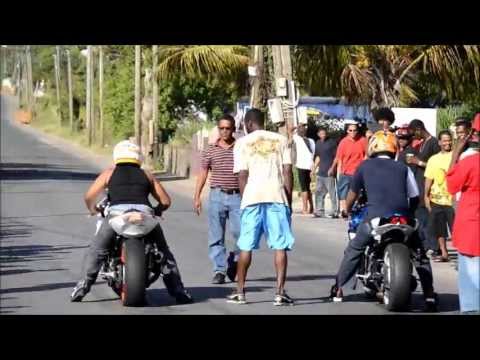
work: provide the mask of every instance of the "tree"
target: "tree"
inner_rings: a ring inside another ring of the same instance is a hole
[[[160,62],[158,69],[160,79],[170,78],[180,74],[190,78],[196,77],[205,78],[211,77],[230,78],[235,78],[242,72],[246,73],[247,67],[249,62],[248,51],[248,47],[232,45],[227,46],[211,45],[182,45],[180,46],[161,46],[159,54]]]
[[[476,90],[477,94],[480,81],[480,46],[438,45],[413,46],[397,45],[367,45],[363,46],[297,46],[294,51],[296,76],[307,92],[323,95],[343,95],[352,102],[367,102],[373,107],[407,105],[419,101],[417,93],[426,90],[424,80],[438,85],[429,87],[433,91],[444,90],[446,98],[453,99],[467,96]]]

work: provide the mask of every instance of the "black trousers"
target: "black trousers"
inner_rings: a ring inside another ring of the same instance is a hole
[[[437,251],[439,250],[438,241],[432,233],[430,223],[430,215],[428,209],[424,206],[418,206],[415,212],[415,216],[419,223],[418,234],[421,240],[424,249]]]
[[[370,235],[370,226],[366,221],[358,226],[356,235],[349,243],[346,249],[336,278],[338,287],[344,286],[355,274],[360,264],[361,258],[364,253],[366,248],[373,240]],[[412,236],[411,240],[415,249],[417,249],[417,255],[414,262],[414,265],[419,276],[423,292],[426,294],[433,292],[433,280],[432,271],[429,259],[426,255],[417,232],[415,232]]]
[[[102,265],[106,259],[115,239],[115,233],[108,222],[109,218],[107,216],[103,221],[87,251],[84,261],[82,273],[85,279],[91,284],[95,282]],[[184,287],[176,261],[168,246],[164,234],[159,224],[147,235],[157,244],[158,250],[162,253],[164,261],[162,262],[161,271],[166,288],[170,295],[173,296],[184,291]]]

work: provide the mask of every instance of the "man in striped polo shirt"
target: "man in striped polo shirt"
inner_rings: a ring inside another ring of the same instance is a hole
[[[212,284],[224,284],[226,275],[233,282],[236,276],[236,257],[239,251],[235,244],[235,251],[230,253],[227,261],[225,242],[225,232],[226,220],[229,219],[229,227],[236,245],[240,232],[240,207],[241,199],[238,179],[238,175],[233,173],[233,150],[235,142],[233,135],[235,128],[235,120],[231,115],[225,114],[217,121],[219,139],[202,153],[201,170],[197,180],[194,198],[194,209],[199,216],[202,208],[201,194],[209,173],[211,171],[208,216],[209,230],[208,234],[209,256],[213,264],[214,275]]]

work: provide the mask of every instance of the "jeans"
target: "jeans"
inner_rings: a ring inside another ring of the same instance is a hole
[[[329,194],[331,205],[330,211],[330,215],[335,215],[337,212],[337,198],[335,182],[335,177],[327,177],[317,176],[316,181],[315,204],[315,212],[318,214],[323,215],[325,211],[324,201],[327,193]]]
[[[415,212],[415,216],[419,223],[418,232],[424,249],[438,251],[439,247],[437,239],[433,235],[431,230],[430,221],[430,215],[427,208],[424,206],[419,206]]]
[[[468,256],[458,253],[458,285],[459,289],[460,311],[463,312],[480,312],[480,256]]]
[[[236,244],[240,234],[240,209],[241,197],[239,193],[235,194],[228,194],[223,192],[217,188],[211,188],[209,196],[208,219],[209,226],[208,235],[208,248],[209,257],[213,264],[213,269],[214,273],[220,272],[225,274],[227,266],[227,253],[225,245],[225,230],[227,218],[229,220],[229,227],[235,245],[233,250],[237,256],[239,252]]]
[[[359,225],[355,236],[349,243],[345,251],[344,256],[337,275],[336,282],[337,286],[340,287],[344,286],[355,274],[360,264],[361,258],[370,242],[373,240],[370,235],[370,225],[366,222]],[[419,276],[424,294],[427,294],[433,292],[433,280],[432,271],[429,259],[427,258],[417,233],[415,232],[411,239],[413,247],[418,250],[414,263],[416,269]]]

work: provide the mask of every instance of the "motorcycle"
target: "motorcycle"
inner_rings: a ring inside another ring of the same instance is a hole
[[[101,268],[99,274],[120,298],[123,306],[142,306],[145,302],[146,289],[157,280],[161,273],[161,265],[164,257],[154,242],[146,236],[159,224],[155,216],[161,216],[161,209],[155,209],[154,214],[148,214],[137,210],[115,211],[109,209],[107,197],[97,204],[100,219],[97,224],[98,227],[106,216],[110,216],[109,223],[115,232],[115,240],[104,263]]]
[[[411,243],[411,237],[418,227],[418,220],[399,214],[394,214],[390,216],[372,218],[368,223],[370,234],[372,241],[363,254],[360,267],[356,275],[356,281],[360,280],[366,295],[370,298],[375,298],[385,305],[387,310],[392,311],[404,310],[410,305],[411,294],[417,288],[417,280],[412,274],[412,265],[417,254]],[[360,203],[353,207],[352,215],[349,224],[348,234],[350,239],[354,237],[356,229],[363,219],[366,212],[365,205]]]

